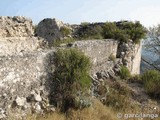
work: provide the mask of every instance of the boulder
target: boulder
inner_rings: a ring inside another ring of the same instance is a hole
[[[17,97],[15,101],[17,105],[18,106],[23,107],[25,105],[26,99],[22,97]]]
[[[68,29],[72,29],[68,26],[70,25],[65,24],[61,21],[54,19],[49,18],[42,20],[37,26],[35,31],[35,35],[43,38],[47,41],[49,46],[51,46],[52,43],[53,45],[53,41],[56,40],[62,40],[67,36],[64,36],[61,30],[64,26],[65,27]]]

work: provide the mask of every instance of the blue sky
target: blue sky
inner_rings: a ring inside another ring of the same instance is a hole
[[[160,23],[160,0],[5,0],[1,0],[0,3],[0,16],[26,16],[31,18],[36,25],[40,20],[41,20],[45,18],[56,18],[66,23],[78,24],[82,22],[100,22],[111,21],[126,20],[130,20],[134,21],[137,20],[141,22],[144,26],[148,27]]]

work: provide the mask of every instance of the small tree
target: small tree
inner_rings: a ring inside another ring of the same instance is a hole
[[[90,59],[87,57],[81,52],[75,49],[66,49],[64,50],[59,50],[56,52],[55,61],[55,66],[56,68],[54,74],[54,83],[55,94],[59,94],[61,99],[59,100],[62,102],[61,106],[58,106],[64,111],[65,111],[70,107],[75,107],[75,99],[77,95],[78,92],[82,91],[90,86],[91,81],[89,77]],[[56,101],[54,102],[58,102],[60,101]]]
[[[159,25],[152,27],[151,27],[148,29],[147,40],[145,40],[144,44],[144,48],[146,52],[148,52],[152,55],[156,56],[157,58],[157,60],[153,59],[150,60],[144,57],[142,57],[142,60],[146,63],[152,68],[156,70],[160,71],[160,58],[159,60],[160,56],[160,23]]]
[[[141,25],[139,21],[134,22],[128,21],[121,21],[117,23],[117,27],[121,30],[123,30],[125,34],[127,34],[129,39],[133,40],[134,43],[139,43],[141,39],[143,39],[144,38],[146,34],[146,30],[145,27],[143,27],[142,23]]]
[[[103,32],[104,38],[109,39],[107,38],[111,39],[115,39],[120,41],[121,42],[128,42],[129,38],[129,36],[124,30],[119,28],[117,25],[117,23],[113,22],[106,22],[103,28]]]

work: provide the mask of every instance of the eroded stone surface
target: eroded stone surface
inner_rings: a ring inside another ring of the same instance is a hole
[[[94,74],[95,74],[99,71],[107,70],[108,69],[113,67],[115,63],[114,62],[109,60],[110,55],[112,55],[116,57],[117,52],[118,42],[115,40],[111,39],[107,39],[105,40],[92,40],[82,41],[78,41],[73,43],[72,47],[77,48],[83,52],[84,52],[85,55],[89,56],[90,59],[92,63],[92,68],[91,73]]]
[[[54,44],[52,43],[56,40],[60,40],[64,39],[64,37],[61,31],[62,26],[63,27],[66,27],[67,29],[71,29],[68,24],[64,24],[63,22],[54,18],[55,19],[48,18],[43,20],[37,25],[37,27],[35,31],[36,36],[39,36],[43,38],[47,41],[49,45]]]
[[[34,32],[32,21],[31,19],[24,17],[20,16],[10,17],[6,17],[2,16],[4,17],[0,17],[0,37],[24,37],[33,36]]]
[[[43,46],[41,45],[46,43],[42,40],[44,39],[40,39],[36,37],[8,37],[4,38],[0,38],[0,55],[3,56],[11,55],[20,54],[23,56],[23,52],[34,51],[36,51],[42,47]]]

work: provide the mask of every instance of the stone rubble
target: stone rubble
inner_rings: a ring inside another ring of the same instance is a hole
[[[23,107],[25,105],[26,99],[22,97],[23,98],[17,97],[15,101],[17,105],[18,106]]]

